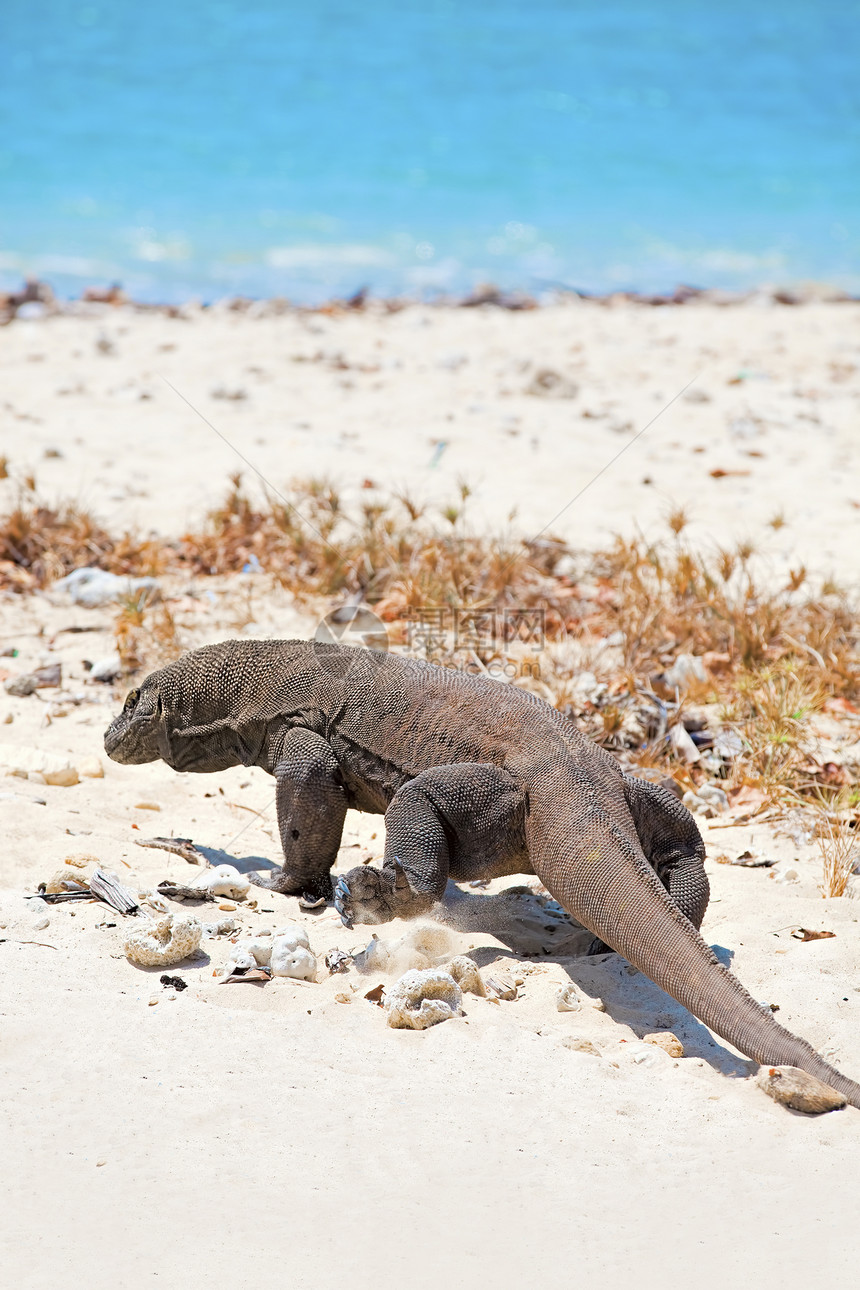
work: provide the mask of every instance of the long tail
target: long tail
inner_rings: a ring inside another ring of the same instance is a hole
[[[622,827],[593,805],[587,821],[577,820],[572,828],[559,809],[558,801],[535,803],[529,824],[531,860],[536,873],[559,902],[591,932],[612,947],[725,1040],[762,1065],[794,1065],[843,1094],[851,1105],[860,1108],[860,1086],[830,1066],[808,1043],[782,1027],[750,995],[733,974],[722,965],[687,918],[675,906],[638,847],[629,839],[634,830]]]

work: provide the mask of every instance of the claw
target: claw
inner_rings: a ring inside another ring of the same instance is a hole
[[[333,897],[333,902],[336,910],[341,917],[343,925],[351,929],[353,925],[353,918],[348,908],[351,898],[349,887],[344,878],[340,877],[335,883]]]

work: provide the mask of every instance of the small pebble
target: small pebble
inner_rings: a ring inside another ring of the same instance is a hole
[[[646,1049],[633,1053],[632,1060],[635,1064],[650,1066],[654,1065],[659,1059],[656,1058],[656,1053]]]
[[[671,1031],[649,1033],[643,1037],[643,1042],[660,1048],[673,1058],[680,1058],[684,1056],[684,1050],[681,1041]]]
[[[90,756],[82,759],[77,765],[77,769],[80,776],[90,778],[104,778],[104,770],[100,760],[94,756]]]
[[[351,995],[345,992],[338,992],[334,997],[336,1002],[343,1004],[349,1004],[351,1001]]]
[[[600,1056],[600,1052],[594,1044],[588,1039],[571,1035],[563,1038],[561,1042],[563,1046],[571,1050],[585,1053],[589,1055]]]
[[[47,929],[50,924],[49,918],[45,917],[36,922],[33,926],[33,930],[40,931]]]
[[[218,908],[223,911],[235,911],[237,907],[235,903],[227,901],[219,903]]]
[[[147,801],[142,801],[135,804],[135,809],[138,809],[154,811],[160,811],[161,809],[160,805],[156,803]]]
[[[159,997],[156,995],[152,995],[149,1000],[149,1006],[153,1006],[157,1005],[159,1001]]]

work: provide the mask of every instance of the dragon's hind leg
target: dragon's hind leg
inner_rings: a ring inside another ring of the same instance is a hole
[[[709,882],[704,869],[705,850],[701,835],[693,817],[672,793],[658,785],[631,775],[625,775],[623,782],[624,794],[643,852],[678,908],[696,928],[700,928],[709,901]],[[588,953],[595,954],[609,952],[609,947],[600,941],[594,941]]]
[[[672,793],[660,786],[627,774],[624,778],[624,794],[644,853],[677,906],[695,927],[699,930],[707,908],[710,892],[708,879],[704,869],[705,848],[700,832],[692,815]]]
[[[411,918],[426,912],[442,897],[448,879],[490,877],[511,871],[506,852],[521,834],[524,797],[509,774],[492,764],[462,763],[430,768],[403,785],[392,798],[385,815],[386,845],[382,869],[359,865],[335,882],[335,905],[347,927],[357,923],[383,923],[395,917]]]

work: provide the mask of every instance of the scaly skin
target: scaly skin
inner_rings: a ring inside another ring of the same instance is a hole
[[[717,959],[698,933],[708,897],[703,845],[693,818],[669,793],[623,774],[617,763],[550,706],[521,689],[376,651],[301,641],[231,641],[197,650],[146,679],[105,733],[105,749],[115,761],[138,764],[161,759],[179,771],[209,772],[240,764],[260,766],[275,776],[284,865],[274,880],[257,880],[282,892],[331,894],[331,875],[348,806],[385,815],[387,841],[382,869],[361,865],[337,881],[333,898],[345,922],[379,923],[428,911],[448,882],[533,871],[574,918],[653,980],[725,1040],[761,1064],[795,1066],[824,1081],[860,1108],[860,1086],[831,1067],[806,1043],[780,1026]]]

